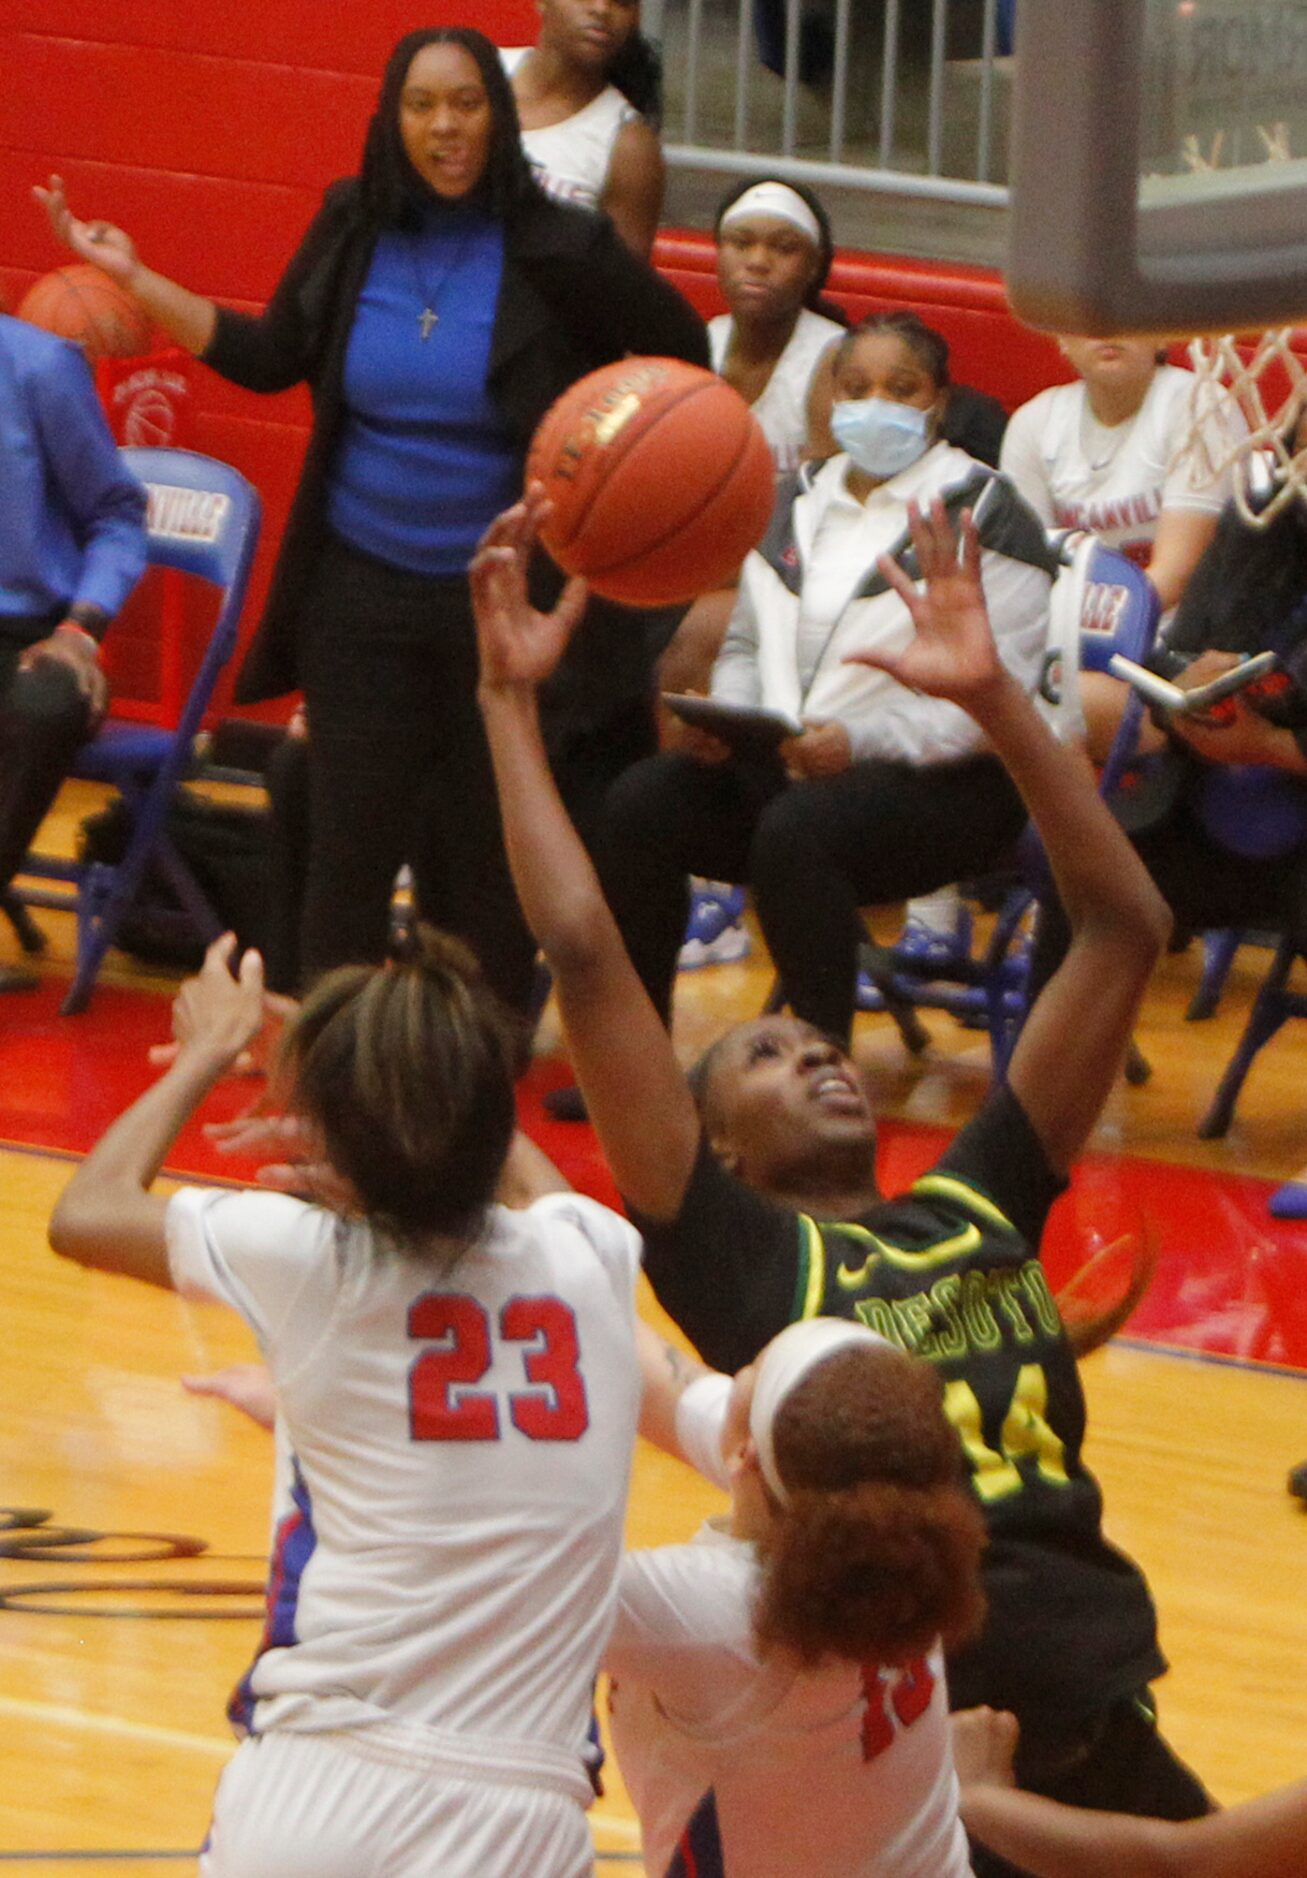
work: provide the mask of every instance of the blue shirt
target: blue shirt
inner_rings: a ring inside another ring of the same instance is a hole
[[[95,393],[91,372],[79,347],[16,318],[0,315],[0,630],[7,619],[34,620],[57,615],[78,604],[94,606],[112,618],[136,584],[146,564],[145,491],[125,470]]]
[[[521,494],[522,454],[486,389],[492,335],[503,267],[503,227],[479,210],[454,207],[430,211],[421,230],[389,230],[380,237],[357,306],[345,360],[344,389],[347,418],[329,478],[327,518],[335,532],[353,545],[402,569],[437,577],[462,574],[487,523]],[[427,308],[437,315],[424,339],[422,315]]]

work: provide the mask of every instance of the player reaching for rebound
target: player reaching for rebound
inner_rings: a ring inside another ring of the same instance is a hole
[[[217,942],[173,1006],[178,1053],[163,1077],[114,1124],[70,1180],[50,1225],[55,1248],[85,1264],[227,1303],[256,1331],[280,1400],[276,1523],[263,1644],[230,1710],[245,1740],[221,1778],[202,1878],[355,1878],[381,1873],[467,1878],[580,1878],[593,1869],[585,1756],[593,1677],[610,1624],[638,1399],[633,1299],[639,1242],[630,1225],[590,1200],[557,1193],[513,1214],[492,1202],[514,1129],[512,1029],[462,946],[420,929],[414,957],[385,969],[347,967],[320,980],[288,1029],[284,1048],[291,1110],[321,1145],[340,1211],[279,1194],[184,1188],[166,1200],[147,1191],[181,1124],[259,1030],[263,1007],[261,960],[249,952],[231,977],[232,937]]]
[[[990,1535],[984,1570],[991,1615],[978,1642],[950,1659],[951,1698],[960,1705],[990,1702],[1022,1717],[1022,1783],[1079,1802],[1177,1818],[1203,1813],[1210,1802],[1200,1784],[1175,1758],[1154,1727],[1147,1686],[1164,1669],[1149,1590],[1139,1570],[1103,1538],[1099,1489],[1080,1459],[1086,1411],[1074,1359],[1037,1256],[1045,1218],[1104,1102],[1169,923],[1164,906],[1074,754],[1060,749],[997,658],[978,579],[978,545],[968,520],[961,545],[942,510],[911,518],[922,592],[889,560],[880,568],[911,610],[917,636],[901,655],[880,660],[898,681],[968,709],[1012,774],[1037,824],[1075,934],[1066,959],[1029,1016],[1005,1084],[910,1192],[885,1199],[875,1184],[875,1125],[853,1063],[814,1029],[777,1016],[731,1030],[700,1067],[693,1094],[623,949],[594,875],[549,781],[536,721],[535,690],[557,661],[584,596],[576,583],[552,617],[529,609],[522,578],[540,505],[535,494],[489,530],[471,570],[482,657],[481,695],[514,875],[523,906],[552,970],[574,1064],[613,1173],[646,1234],[646,1266],[662,1304],[717,1369],[736,1370],[791,1320],[825,1314],[858,1318],[937,1366]],[[1008,1870],[982,1858],[978,1872]]]

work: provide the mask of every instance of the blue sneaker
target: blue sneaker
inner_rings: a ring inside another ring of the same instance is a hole
[[[679,954],[679,970],[692,970],[711,965],[738,961],[750,955],[751,943],[743,922],[745,896],[743,888],[726,883],[698,882],[694,885],[685,938]]]

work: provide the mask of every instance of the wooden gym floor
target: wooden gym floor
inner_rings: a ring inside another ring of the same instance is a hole
[[[68,1169],[67,1155],[0,1146],[0,1256],[6,1328],[0,1394],[0,1700],[0,1871],[144,1875],[193,1869],[216,1777],[231,1749],[222,1706],[256,1643],[270,1473],[267,1438],[227,1408],[183,1394],[177,1376],[251,1356],[248,1334],[227,1313],[59,1265],[45,1246],[44,1224]],[[1084,1369],[1091,1410],[1088,1457],[1103,1481],[1111,1536],[1143,1563],[1154,1588],[1172,1673],[1158,1686],[1164,1729],[1225,1802],[1301,1777],[1307,1757],[1307,1616],[1302,1593],[1307,1517],[1283,1490],[1286,1468],[1307,1456],[1307,1386],[1298,1372],[1176,1354],[1120,1340]],[[1101,1151],[1282,1180],[1307,1158],[1307,1116],[1302,1094],[1307,1032],[1293,1025],[1262,1054],[1227,1143],[1198,1144],[1193,1125],[1238,1030],[1261,953],[1241,964],[1215,1021],[1195,1028],[1180,1021],[1196,965],[1188,956],[1166,961],[1150,998],[1139,1038],[1156,1071],[1148,1088],[1116,1090],[1095,1145]],[[935,1044],[922,1062],[909,1063],[886,1019],[862,1019],[857,1051],[889,1113],[952,1126],[972,1111],[986,1084],[983,1040],[931,1016]],[[629,1526],[635,1544],[687,1537],[718,1497],[676,1464],[644,1450],[638,1454]],[[682,978],[677,1037],[690,1055],[734,1017],[757,1010],[769,975],[760,960]],[[640,1873],[638,1839],[614,1763],[593,1818],[601,1874]],[[56,972],[72,948],[69,920],[45,915]],[[108,1537],[39,1547],[43,1526],[84,1529]],[[86,802],[68,791],[55,821],[65,837]],[[113,981],[163,989],[163,983],[114,960]],[[205,1540],[204,1554],[180,1557],[170,1534]],[[0,935],[0,961],[18,956],[7,933]],[[2,1034],[19,1000],[0,1000]]]

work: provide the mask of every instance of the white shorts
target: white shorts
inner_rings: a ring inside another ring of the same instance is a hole
[[[594,1854],[588,1823],[578,1802],[546,1787],[453,1777],[376,1758],[360,1748],[357,1736],[281,1732],[246,1739],[220,1777],[208,1841],[199,1861],[199,1878],[527,1878],[592,1878]]]

